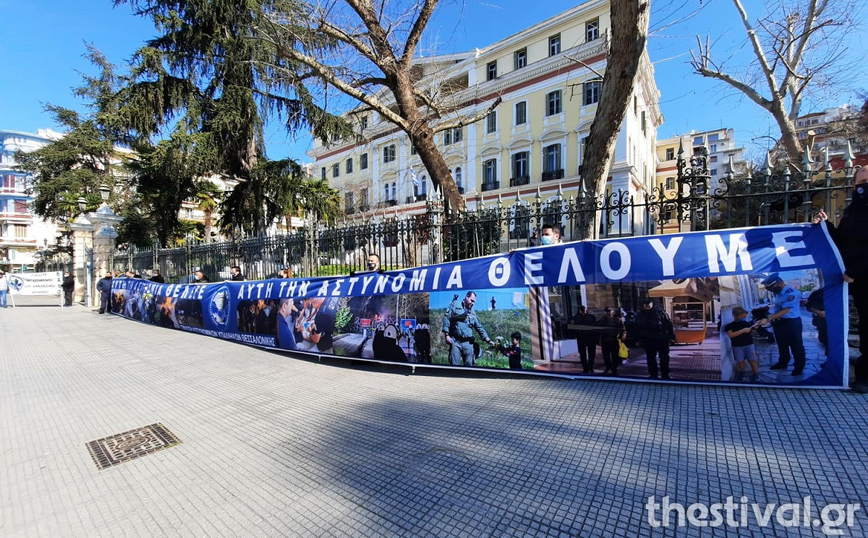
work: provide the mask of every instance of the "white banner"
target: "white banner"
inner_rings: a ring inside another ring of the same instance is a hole
[[[28,273],[23,273],[7,274],[7,278],[10,290],[13,294],[22,295],[46,295],[55,296],[61,294],[62,272],[56,272]]]

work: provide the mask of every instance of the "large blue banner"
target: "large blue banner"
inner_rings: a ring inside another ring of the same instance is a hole
[[[635,379],[654,377],[683,381],[737,382],[750,384],[843,387],[847,380],[847,294],[840,257],[823,225],[800,224],[580,242],[518,250],[507,254],[412,269],[331,277],[203,284],[158,284],[136,279],[116,279],[113,283],[113,311],[133,319],[265,347],[362,359],[462,367],[471,366],[580,377],[604,375]]]

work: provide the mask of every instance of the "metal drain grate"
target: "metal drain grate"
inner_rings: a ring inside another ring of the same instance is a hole
[[[99,469],[103,469],[179,444],[180,440],[162,424],[157,423],[93,441],[87,443],[88,451]]]

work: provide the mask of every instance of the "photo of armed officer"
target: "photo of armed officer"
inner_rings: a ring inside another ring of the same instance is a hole
[[[530,334],[529,300],[527,289],[500,289],[496,290],[463,290],[434,292],[430,294],[430,309],[431,331],[430,335],[431,363],[465,367],[515,369],[534,369],[534,360]],[[492,299],[496,307],[491,309]]]

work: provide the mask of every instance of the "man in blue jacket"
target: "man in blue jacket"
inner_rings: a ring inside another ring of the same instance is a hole
[[[98,292],[100,293],[100,305],[99,314],[104,314],[106,311],[111,312],[111,307],[110,300],[112,281],[112,272],[107,271],[104,277],[99,280],[96,287]]]

